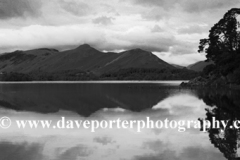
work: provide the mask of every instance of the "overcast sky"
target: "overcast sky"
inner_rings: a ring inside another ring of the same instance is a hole
[[[190,64],[199,60],[205,59],[203,54],[197,53],[199,39],[207,37],[209,29],[230,9],[240,5],[240,0],[0,0],[0,53],[18,50],[24,50],[43,47],[49,47],[64,50],[72,48],[84,43],[87,43],[99,50],[110,51],[120,51],[135,48],[141,48],[152,52],[167,62],[183,65]]]

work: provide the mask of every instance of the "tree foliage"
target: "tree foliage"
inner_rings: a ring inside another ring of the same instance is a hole
[[[213,61],[215,66],[211,66],[210,68],[205,69],[205,73],[211,74],[218,78],[222,77],[226,77],[228,83],[235,83],[239,84],[238,75],[239,75],[240,63],[240,21],[239,23],[240,17],[240,8],[233,8],[227,12],[219,22],[214,25],[209,32],[208,38],[200,40],[199,52],[205,52],[208,61]]]
[[[200,42],[199,48],[199,52],[206,52],[207,54],[206,56],[208,60],[213,60],[217,65],[221,59],[223,55],[228,54],[239,54],[240,50],[240,32],[239,27],[240,29],[240,23],[239,23],[237,18],[240,13],[240,9],[236,8],[232,8],[234,9],[229,10],[220,21],[213,26],[210,31],[209,36],[207,39],[201,39]]]

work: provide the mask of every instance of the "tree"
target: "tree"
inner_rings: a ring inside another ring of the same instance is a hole
[[[199,98],[203,100],[205,104],[209,106],[209,107],[205,109],[206,111],[206,116],[205,120],[207,120],[212,123],[211,124],[215,123],[217,127],[210,126],[207,131],[208,131],[209,135],[209,139],[214,146],[215,147],[219,149],[219,151],[223,153],[225,157],[229,160],[234,160],[239,159],[238,156],[238,151],[240,147],[240,128],[234,127],[234,122],[235,122],[240,119],[240,107],[239,109],[240,102],[239,100],[240,92],[236,91],[232,91],[228,92],[225,90],[218,91],[214,90],[197,90],[197,95],[198,93]],[[217,121],[224,121],[228,124],[224,127],[220,122],[219,126],[219,128],[215,122]],[[201,127],[203,128],[203,123],[201,123]],[[214,123],[213,118],[216,118]],[[200,122],[202,122],[202,119],[200,119]]]
[[[217,66],[220,62],[221,64],[222,57],[223,57],[230,54],[231,58],[232,57],[236,54],[240,54],[240,32],[239,27],[240,29],[240,24],[237,19],[237,17],[240,13],[240,9],[238,8],[233,8],[226,13],[222,19],[211,28],[209,35],[209,37],[205,39],[201,39],[200,42],[199,48],[199,52],[206,52],[207,54],[206,56],[208,61],[213,61]]]

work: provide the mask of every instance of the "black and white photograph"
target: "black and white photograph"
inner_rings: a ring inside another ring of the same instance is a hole
[[[0,160],[240,160],[240,0],[234,0],[0,0]]]

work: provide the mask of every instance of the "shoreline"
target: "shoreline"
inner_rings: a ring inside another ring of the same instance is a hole
[[[0,84],[15,83],[26,83],[24,84],[30,83],[34,83],[32,84],[37,83],[90,83],[88,84],[93,83],[113,83],[111,84],[117,83],[115,84],[122,83],[158,83],[162,84],[173,83],[179,83],[179,85],[184,82],[188,82],[190,80],[89,80],[85,81],[0,81]]]
[[[240,85],[233,84],[219,85],[214,85],[212,84],[208,85],[204,84],[206,85],[198,84],[189,84],[189,82],[182,82],[179,87],[184,88],[196,89],[201,88],[216,89],[222,88],[226,89],[230,89],[230,90],[234,89],[236,90],[240,90]]]

